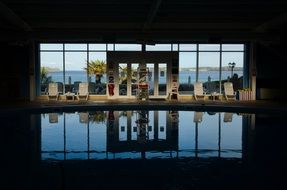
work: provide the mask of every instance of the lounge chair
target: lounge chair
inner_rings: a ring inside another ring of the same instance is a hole
[[[49,83],[48,88],[48,100],[52,100],[50,99],[55,98],[55,100],[58,100],[59,96],[58,85],[58,83]]]
[[[58,113],[49,113],[49,123],[58,123]]]
[[[82,123],[88,123],[89,119],[89,113],[87,112],[80,112],[79,115],[79,122]]]
[[[194,115],[194,119],[192,120],[196,123],[198,123],[202,122],[203,112],[196,112],[195,110]]]
[[[195,100],[199,100],[200,99],[204,100],[207,96],[203,89],[203,84],[201,82],[197,82],[195,83],[194,84],[194,96]]]
[[[236,100],[236,95],[233,88],[233,83],[231,82],[225,82],[224,85],[224,95],[226,100]]]
[[[232,119],[233,113],[227,112],[224,113],[224,117],[223,121],[226,122],[232,122]]]
[[[79,83],[79,90],[77,94],[77,99],[80,100],[83,98],[85,99],[83,100],[88,100],[89,94],[89,92],[88,83],[84,82],[83,83]]]

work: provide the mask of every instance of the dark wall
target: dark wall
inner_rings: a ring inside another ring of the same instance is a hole
[[[25,44],[13,43],[4,43],[0,43],[0,49],[1,55],[0,64],[0,94],[1,102],[4,102],[8,100],[12,100],[14,101],[21,100],[21,101],[30,99],[29,98],[29,45]]]
[[[257,44],[257,50],[256,54],[257,62],[256,61],[257,69],[257,99],[272,99],[277,100],[286,99],[287,85],[287,70],[285,69],[287,65],[287,51],[286,42],[282,41],[277,44]]]

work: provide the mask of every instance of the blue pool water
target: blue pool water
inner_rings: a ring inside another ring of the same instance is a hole
[[[93,109],[77,111],[68,108],[64,111],[48,109],[43,113],[32,109],[21,111],[8,111],[0,115],[2,148],[1,184],[7,189],[17,190],[46,189],[61,190],[66,189],[150,189],[161,190],[218,189],[286,189],[287,165],[287,143],[286,139],[287,129],[286,114],[262,112],[250,113],[200,111],[188,110],[173,110],[171,106],[169,110],[93,110]]]
[[[144,158],[150,159],[155,158],[180,158],[209,157],[242,158],[242,131],[244,116],[232,113],[214,113],[185,111],[102,111],[98,112],[55,113],[41,114],[41,156],[43,160],[86,159],[143,159],[142,152],[146,152]],[[148,120],[147,122],[139,123],[143,112]],[[195,120],[200,118],[200,122]]]

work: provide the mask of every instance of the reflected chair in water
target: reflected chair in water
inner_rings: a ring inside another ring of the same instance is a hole
[[[194,84],[194,96],[195,100],[199,100],[200,99],[205,100],[205,96],[206,98],[207,96],[203,89],[203,84],[201,82],[197,82],[195,83]]]
[[[88,123],[89,121],[89,113],[87,112],[80,112],[79,115],[79,122],[82,123]]]
[[[77,94],[77,99],[80,100],[83,98],[85,99],[83,100],[88,100],[89,94],[88,83],[79,83],[79,90]]]
[[[224,85],[224,95],[226,100],[236,100],[236,95],[234,91],[233,84],[232,82],[225,82]]]
[[[232,122],[233,113],[227,112],[225,112],[224,115],[224,117],[223,121],[226,122]]]
[[[49,123],[58,123],[58,113],[49,113]]]
[[[196,112],[195,110],[194,115],[194,119],[192,120],[196,123],[198,123],[202,122],[203,112]]]
[[[58,83],[49,83],[48,90],[48,100],[52,100],[50,99],[55,98],[55,100],[58,100],[59,96],[58,85]]]

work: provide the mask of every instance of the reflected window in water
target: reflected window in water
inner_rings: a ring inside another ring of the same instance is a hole
[[[154,111],[141,110],[137,111],[106,111],[86,112],[64,113],[53,113],[41,114],[41,154],[42,160],[104,159],[140,159],[144,158],[148,159],[161,158],[208,158],[212,157],[225,158],[242,158],[242,143],[243,123],[248,123],[243,121],[250,116],[233,113],[214,112],[176,111]]]

